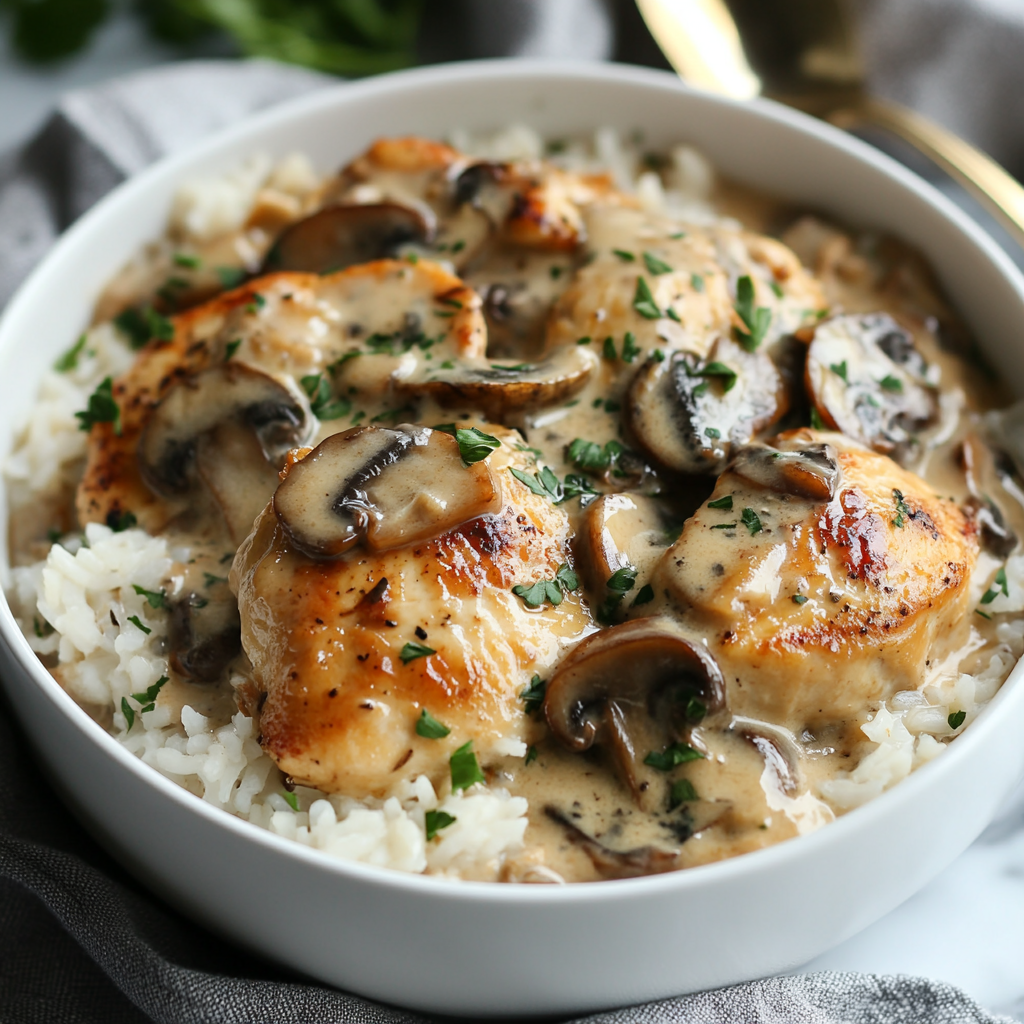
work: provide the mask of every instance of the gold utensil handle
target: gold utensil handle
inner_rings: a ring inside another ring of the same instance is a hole
[[[872,98],[865,98],[851,105],[833,111],[826,117],[830,122],[847,130],[860,126],[878,126],[891,132],[931,159],[985,206],[1008,232],[1018,244],[1024,247],[1024,187],[992,159],[962,139],[919,114],[896,104]]]

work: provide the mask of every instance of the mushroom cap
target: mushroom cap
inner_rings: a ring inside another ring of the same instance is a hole
[[[637,570],[636,587],[646,583],[651,570],[669,544],[659,501],[646,495],[629,493],[606,494],[587,505],[576,539],[577,565],[585,575],[588,585],[595,590],[603,590],[612,574],[625,567],[631,566]]]
[[[880,452],[890,454],[914,444],[914,434],[934,422],[938,414],[937,392],[925,380],[926,367],[910,336],[888,313],[842,315],[819,323],[807,353],[805,376],[807,391],[823,423]]]
[[[647,709],[658,692],[674,685],[688,687],[688,695],[699,694],[710,712],[718,710],[725,704],[725,683],[716,661],[703,645],[693,639],[672,619],[666,616],[656,616],[628,621],[593,634],[576,647],[560,664],[547,686],[544,708],[548,723],[555,737],[570,750],[582,752],[606,738],[607,727],[602,716],[608,704],[613,703]]]
[[[763,352],[747,352],[727,338],[718,339],[706,360],[678,349],[662,360],[649,359],[635,376],[627,394],[625,409],[626,422],[642,448],[661,464],[679,473],[718,473],[724,468],[733,445],[743,444],[782,415],[788,402],[783,381],[772,360]]]
[[[402,424],[394,429],[364,425],[330,436],[291,467],[273,497],[273,510],[293,545],[311,558],[335,559],[361,541],[372,551],[383,551],[436,537],[478,516],[499,511],[501,500],[500,489],[484,461],[465,466],[457,440],[445,432]]]
[[[324,274],[393,255],[396,248],[404,243],[427,244],[432,236],[431,228],[421,211],[391,201],[371,204],[352,204],[327,206],[289,226],[279,237],[267,255],[262,272],[282,271],[303,271]]]
[[[807,444],[794,439],[780,439],[778,448],[762,445],[749,445],[737,451],[729,467],[731,471],[748,481],[782,494],[790,494],[815,501],[827,502],[833,498],[842,478],[837,450],[829,443]]]

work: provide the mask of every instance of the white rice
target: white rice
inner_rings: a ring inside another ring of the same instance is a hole
[[[11,605],[29,642],[72,696],[108,724],[116,739],[147,764],[212,805],[332,857],[416,873],[486,879],[499,878],[504,862],[523,848],[528,802],[498,787],[478,784],[464,792],[436,791],[425,775],[404,783],[386,800],[356,800],[299,786],[287,794],[281,774],[253,737],[253,720],[240,712],[217,723],[186,704],[178,710],[158,696],[151,711],[139,697],[167,674],[167,612],[153,606],[134,588],[176,595],[183,583],[171,570],[189,556],[136,528],[117,533],[100,524],[89,524],[83,533],[54,543],[45,559],[12,571]],[[984,670],[974,675],[960,673],[956,664],[940,667],[920,690],[899,693],[876,710],[862,729],[866,741],[855,769],[820,785],[818,794],[840,813],[871,799],[944,750],[951,711],[966,711],[966,727],[995,693],[1024,649],[1024,619],[998,625],[998,644]],[[37,399],[4,468],[14,509],[75,485],[87,443],[74,415],[104,378],[124,372],[135,357],[116,330],[105,324],[89,330],[74,369],[44,374]],[[604,128],[590,141],[571,141],[554,154],[532,128],[517,125],[489,137],[455,132],[451,142],[470,155],[503,160],[548,157],[573,170],[611,171],[618,187],[636,193],[644,207],[692,223],[726,223],[709,203],[715,172],[701,154],[686,146],[675,147],[662,177],[645,167],[641,145]],[[267,190],[302,201],[322,184],[306,157],[294,154],[275,166],[259,155],[227,174],[185,182],[174,201],[169,229],[175,236],[200,242],[240,228]],[[1024,554],[1006,563],[1009,594],[989,604],[991,613],[1024,612]],[[455,820],[427,842],[426,814],[442,810]],[[980,563],[973,585],[978,597],[997,566]],[[524,745],[514,740],[502,753],[523,757]],[[122,709],[126,705],[134,715],[131,727]]]

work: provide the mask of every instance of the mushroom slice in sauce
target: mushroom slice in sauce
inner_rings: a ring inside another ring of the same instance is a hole
[[[463,407],[483,410],[488,417],[498,419],[510,413],[551,405],[569,398],[585,386],[597,361],[593,353],[574,345],[558,347],[538,362],[512,364],[482,364],[464,361],[447,369],[420,362],[412,375],[398,380],[397,387],[401,392],[416,396],[427,396],[446,407]]]
[[[166,496],[183,495],[192,488],[194,474],[204,482],[219,506],[236,545],[249,533],[255,518],[278,486],[277,469],[286,451],[302,443],[311,423],[302,399],[283,384],[263,372],[235,361],[200,372],[174,386],[154,409],[140,437],[137,454],[142,477],[156,493]]]
[[[909,334],[887,313],[841,315],[819,324],[808,350],[805,375],[807,390],[825,427],[837,430],[879,452],[890,454],[913,447],[915,433],[933,424],[938,414],[937,392],[925,380],[926,367]]]
[[[733,445],[747,443],[755,433],[778,419],[786,409],[786,392],[780,375],[771,359],[763,352],[748,353],[725,337],[718,339],[705,361],[687,352],[675,351],[662,361],[649,360],[636,375],[628,391],[625,410],[628,425],[644,450],[667,468],[688,473],[718,473],[724,468]]]
[[[421,212],[410,207],[390,202],[328,206],[293,224],[283,232],[267,255],[262,272],[285,271],[303,271],[323,274],[394,255],[397,248],[404,243],[428,244],[433,231]]]
[[[1018,533],[1024,526],[1024,493],[1010,458],[1002,453],[997,453],[976,434],[972,432],[964,438],[959,451],[959,459],[970,496],[966,504],[973,513],[978,526],[981,544],[988,553],[998,558],[1007,558],[1017,547]]]
[[[672,714],[663,714],[665,698],[684,708],[690,698],[698,697],[709,714],[724,707],[725,682],[714,658],[669,617],[659,616],[630,620],[589,636],[562,661],[548,684],[543,708],[554,737],[569,750],[581,753],[597,745],[609,747],[620,773],[643,809],[663,809],[666,803],[668,775],[643,764],[649,753],[662,750],[678,736]]]
[[[211,683],[220,680],[229,664],[241,651],[240,618],[236,600],[224,581],[211,589],[205,589],[202,595],[191,593],[171,607],[169,630],[169,651],[172,667],[180,674],[200,682]]]
[[[633,566],[637,571],[635,587],[642,586],[647,580],[654,565],[669,545],[658,499],[638,494],[619,493],[604,495],[587,506],[576,541],[578,567],[582,570],[590,587],[602,591],[611,576],[620,569]]]
[[[729,467],[731,471],[748,481],[780,494],[796,496],[826,503],[833,498],[840,483],[841,475],[837,451],[830,443],[800,444],[799,440],[784,440],[779,442],[782,448],[775,448],[765,445],[749,445],[737,451]]]
[[[457,440],[447,433],[407,424],[393,429],[372,426],[356,427],[328,438],[291,467],[272,499],[275,513],[295,547],[314,558],[337,558],[361,540],[371,551],[384,551],[436,537],[478,516],[499,511],[502,495],[488,467],[482,462],[464,466]]]

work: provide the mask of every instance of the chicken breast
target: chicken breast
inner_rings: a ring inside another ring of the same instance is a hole
[[[508,471],[513,467],[527,474],[536,470],[515,431],[485,426],[503,444],[488,457],[488,465],[503,494],[499,513],[476,518],[432,540],[378,553],[358,548],[335,560],[317,560],[298,551],[270,506],[236,556],[230,577],[241,612],[243,645],[264,698],[260,716],[261,744],[286,775],[330,793],[384,796],[401,780],[427,774],[437,784],[448,775],[451,753],[471,741],[484,767],[507,754],[525,754],[524,742],[537,727],[526,715],[521,695],[535,673],[546,674],[568,646],[592,629],[591,617],[575,592],[565,591],[559,604],[532,608],[511,587],[554,578],[560,567],[571,561],[569,520],[562,508],[535,494]],[[425,711],[450,731],[436,739],[416,729]]]
[[[920,478],[839,434],[801,430],[781,439],[776,448],[743,452],[719,480],[711,497],[689,521],[654,573],[654,590],[681,610],[686,622],[701,632],[726,677],[728,707],[733,714],[788,724],[797,734],[805,725],[849,719],[899,690],[920,687],[929,663],[963,640],[962,623],[968,613],[968,584],[978,551],[974,525],[952,501],[941,498]]]

